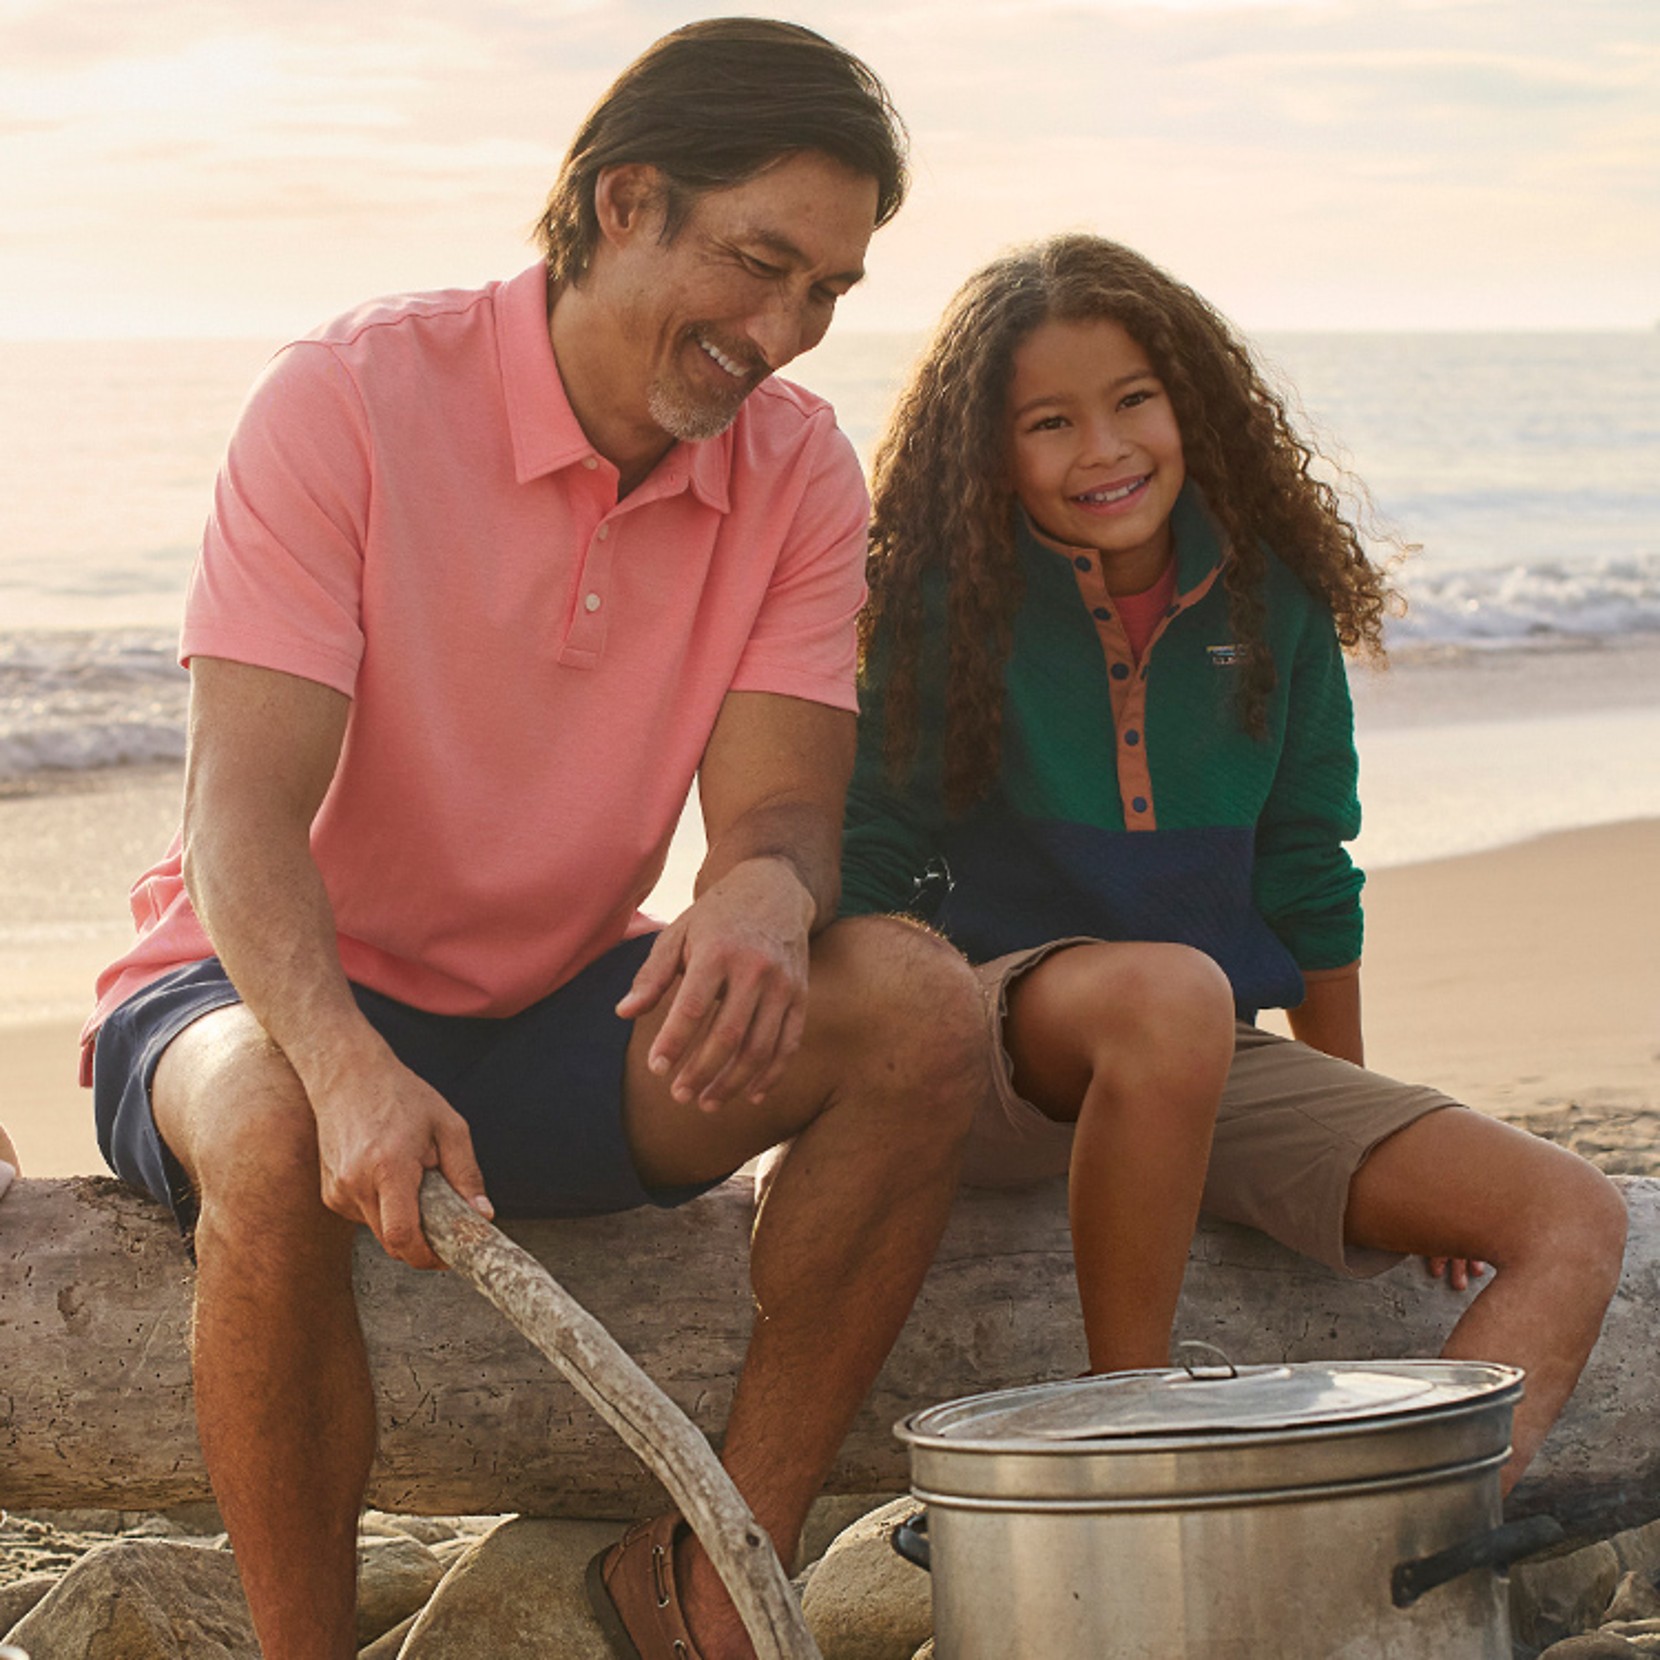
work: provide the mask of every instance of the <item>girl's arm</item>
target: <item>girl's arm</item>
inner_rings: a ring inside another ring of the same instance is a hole
[[[1358,960],[1347,968],[1307,979],[1304,1003],[1286,1011],[1293,1036],[1311,1047],[1359,1066],[1364,1065],[1359,968]]]

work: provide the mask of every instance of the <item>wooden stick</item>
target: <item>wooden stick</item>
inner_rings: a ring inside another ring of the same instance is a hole
[[[703,1546],[726,1587],[761,1660],[822,1660],[774,1548],[701,1433],[581,1305],[530,1255],[472,1209],[436,1170],[426,1173],[420,1195],[423,1228],[436,1255],[461,1274],[555,1365],[664,1485]]]

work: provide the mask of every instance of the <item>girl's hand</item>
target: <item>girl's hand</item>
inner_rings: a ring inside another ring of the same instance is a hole
[[[1454,1257],[1425,1257],[1424,1262],[1431,1277],[1445,1278],[1451,1290],[1459,1292],[1467,1290],[1472,1279],[1480,1278],[1488,1272],[1489,1265],[1480,1260]]]

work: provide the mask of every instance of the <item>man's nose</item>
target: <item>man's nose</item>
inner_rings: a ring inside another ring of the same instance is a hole
[[[751,340],[773,371],[779,370],[814,345],[822,338],[828,319],[821,323],[814,322],[809,315],[809,301],[780,289],[750,318],[748,332]]]

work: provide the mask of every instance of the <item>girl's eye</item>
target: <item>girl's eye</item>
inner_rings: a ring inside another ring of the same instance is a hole
[[[1155,395],[1150,389],[1139,389],[1126,395],[1120,404],[1122,408],[1134,408],[1150,400]]]
[[[1040,418],[1031,424],[1028,430],[1032,432],[1057,431],[1062,429],[1067,423],[1063,416],[1056,414]]]

